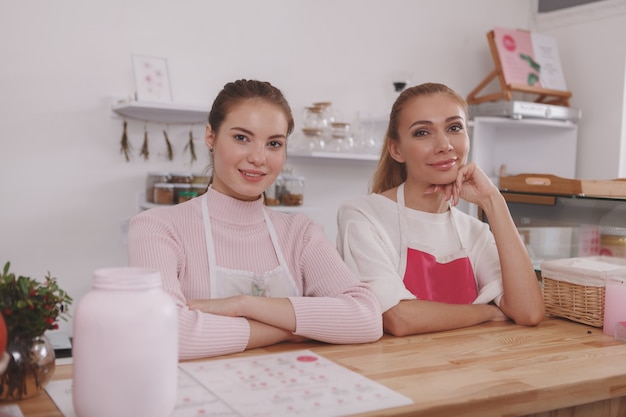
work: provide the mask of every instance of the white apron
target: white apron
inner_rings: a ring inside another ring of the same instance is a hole
[[[259,274],[249,271],[229,269],[221,267],[217,265],[207,198],[206,193],[202,198],[202,216],[204,225],[210,276],[210,298],[223,298],[238,295],[248,295],[281,298],[301,295],[292,277],[278,242],[275,229],[269,218],[266,208],[263,208],[263,214],[279,264],[274,270]]]

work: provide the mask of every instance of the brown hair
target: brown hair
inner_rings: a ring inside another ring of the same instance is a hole
[[[407,177],[406,169],[405,165],[394,160],[389,153],[389,149],[390,141],[399,141],[398,124],[399,115],[409,100],[423,95],[448,94],[456,100],[463,108],[466,114],[468,109],[467,103],[463,97],[453,90],[444,84],[432,83],[426,83],[408,88],[401,93],[395,101],[392,107],[389,118],[389,122],[381,153],[372,181],[371,189],[372,193],[381,193],[389,189],[396,187],[405,181]]]
[[[242,102],[248,100],[259,100],[278,106],[283,112],[287,119],[288,124],[286,136],[289,136],[293,132],[294,126],[294,118],[289,104],[281,91],[277,88],[268,82],[255,80],[240,79],[226,84],[216,97],[213,103],[208,116],[208,122],[214,132],[218,132],[224,120],[233,107]],[[207,173],[211,171],[212,163],[212,156],[211,161],[204,171]],[[213,174],[210,175],[209,183],[213,184]]]
[[[288,126],[287,137],[293,132],[294,126],[294,121],[291,109],[286,99],[281,91],[268,82],[253,80],[242,79],[225,84],[222,90],[219,92],[214,101],[208,117],[208,121],[214,131],[217,132],[227,115],[234,106],[245,100],[261,100],[277,106],[283,110],[288,122]]]

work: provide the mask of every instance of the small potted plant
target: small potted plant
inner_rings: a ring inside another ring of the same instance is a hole
[[[44,333],[48,330],[58,329],[58,319],[67,320],[69,313],[68,309],[73,299],[58,286],[56,279],[47,274],[44,282],[39,282],[29,277],[17,276],[9,271],[11,262],[6,262],[0,278],[0,311],[6,324],[7,334],[7,346],[6,350],[10,357],[7,368],[0,377],[0,400],[18,400],[32,396],[41,391],[52,377],[55,367],[55,356],[53,348]]]

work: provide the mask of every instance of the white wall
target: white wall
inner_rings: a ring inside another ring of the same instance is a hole
[[[400,71],[412,73],[412,82],[437,81],[447,83],[466,96],[493,67],[485,35],[494,26],[529,28],[532,0],[505,2],[498,0],[341,0],[236,0],[226,1],[182,0],[125,1],[35,0],[25,2],[0,0],[0,176],[2,194],[0,224],[0,262],[11,260],[13,272],[43,278],[47,270],[59,277],[60,283],[77,301],[90,287],[92,270],[102,267],[126,265],[127,256],[119,225],[137,211],[137,194],[143,187],[147,170],[202,170],[208,161],[202,141],[203,126],[169,126],[169,132],[177,154],[173,162],[165,160],[161,125],[148,125],[152,157],[146,162],[137,157],[129,164],[120,156],[121,120],[110,117],[111,97],[133,93],[134,85],[130,57],[131,53],[167,57],[175,101],[208,105],[224,83],[240,77],[268,79],[284,90],[298,119],[305,105],[314,101],[329,100],[348,117],[361,112],[387,113],[393,96],[391,83]],[[191,128],[194,133],[200,160],[190,166],[182,151]],[[136,154],[141,146],[143,124],[131,123],[128,132]],[[362,193],[361,186],[343,193]],[[584,97],[576,84],[577,97]],[[583,110],[589,119],[593,110]]]
[[[579,126],[577,177],[588,179],[609,179],[626,177],[626,42],[626,0],[606,0],[591,4],[569,8],[559,12],[548,13],[537,18],[536,30],[541,33],[552,36],[557,40],[568,87],[572,92],[571,106],[582,108],[582,119]]]

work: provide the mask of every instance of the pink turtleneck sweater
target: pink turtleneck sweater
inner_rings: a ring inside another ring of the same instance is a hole
[[[162,276],[164,290],[172,296],[178,306],[179,324],[179,358],[186,359],[213,356],[243,351],[248,343],[250,328],[246,318],[221,316],[190,310],[186,305],[186,299],[210,298],[210,275],[201,210],[202,197],[181,204],[144,211],[131,219],[128,239],[129,265],[158,269]],[[296,335],[330,343],[363,343],[377,340],[382,334],[381,310],[376,298],[367,285],[362,283],[344,263],[333,244],[325,236],[321,226],[313,224],[309,218],[300,214],[290,215],[270,210],[269,214],[289,269],[303,297],[290,297],[296,316]],[[209,188],[207,198],[217,262],[222,267],[263,273],[278,267],[278,261],[264,220],[262,199],[252,202],[236,200]]]

